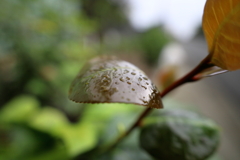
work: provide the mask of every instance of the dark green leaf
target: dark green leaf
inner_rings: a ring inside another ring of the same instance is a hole
[[[151,81],[143,72],[133,65],[125,61],[114,59],[116,58],[95,58],[88,63],[80,72],[74,80],[71,85],[69,93],[69,98],[75,102],[86,103],[112,103],[116,102],[123,103],[130,103],[137,104],[153,108],[162,108],[162,104],[160,95],[156,87]]]
[[[190,160],[203,160],[209,157],[216,149],[219,143],[219,131],[217,127],[211,120],[203,118],[195,113],[188,111],[180,111],[167,112],[164,116],[157,120],[155,119],[149,120],[147,124],[141,129],[140,140],[140,146],[144,149],[151,155],[157,159],[167,159]]]

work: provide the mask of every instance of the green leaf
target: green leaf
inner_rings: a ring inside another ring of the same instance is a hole
[[[87,121],[82,122],[79,124],[70,124],[61,112],[53,108],[46,107],[29,123],[32,127],[37,129],[51,134],[63,140],[64,143],[67,148],[69,156],[74,156],[89,149],[90,149],[96,145],[97,141],[97,129],[94,124],[91,123]]]
[[[65,116],[58,110],[54,108],[48,107],[44,107],[43,109],[39,111],[39,112],[29,123],[29,125],[36,129],[50,133],[53,135],[59,136],[59,133],[64,127],[69,125],[69,124]]]
[[[1,138],[0,141],[0,160],[22,159],[26,160],[30,159],[33,160],[33,157],[38,157],[44,153],[47,152],[52,152],[56,148],[60,146],[61,146],[62,150],[60,154],[63,156],[64,149],[65,149],[63,145],[59,139],[55,137],[48,133],[37,130],[28,126],[24,124],[19,124],[21,125],[13,125],[10,127],[0,128],[1,130],[1,134],[6,136]]]
[[[195,113],[189,111],[179,110],[173,111],[167,111],[159,118],[152,118],[145,122],[145,126],[142,127],[140,135],[140,146],[145,150],[151,155],[157,159],[167,159],[190,160],[203,160],[209,157],[216,149],[219,143],[219,130],[215,123],[208,119],[202,117]]]
[[[75,102],[84,103],[131,103],[145,106],[153,108],[162,108],[162,104],[160,95],[155,85],[151,81],[143,72],[133,65],[125,61],[114,59],[116,58],[96,58],[90,61],[79,73],[72,83],[70,89],[69,94],[69,98]]]
[[[107,121],[109,121],[114,117],[122,115],[131,114],[131,113],[135,115],[136,114],[139,112],[141,112],[141,108],[138,107],[138,106],[130,104],[122,104],[118,103],[112,104],[103,103],[98,105],[97,109],[94,105],[95,104],[89,104],[86,108],[84,112],[84,114],[82,118],[85,121],[91,121],[92,123],[96,123],[97,121],[98,125],[99,127],[102,122],[105,127]]]
[[[94,147],[97,143],[97,130],[96,130],[94,125],[90,123],[82,123],[78,125],[65,127],[62,131],[61,135],[65,144],[68,149],[69,155],[71,156],[75,156],[80,153],[84,152]]]
[[[12,100],[4,106],[0,113],[0,121],[7,122],[11,122],[9,123],[15,122],[19,123],[23,122],[27,122],[37,113],[39,109],[39,105],[38,101],[34,98],[29,96],[22,95],[22,96],[17,97]]]

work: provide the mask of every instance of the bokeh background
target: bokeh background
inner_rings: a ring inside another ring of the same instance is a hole
[[[205,1],[203,0],[197,3],[187,0],[180,3],[176,0],[166,2],[153,0],[147,2],[134,0],[129,1],[109,0],[17,0],[0,0],[0,160],[57,160],[78,159],[79,155],[100,144],[110,141],[130,125],[134,118],[145,108],[128,104],[79,104],[72,102],[68,99],[68,89],[72,81],[86,61],[96,56],[103,55],[113,55],[133,63],[145,72],[156,84],[161,89],[162,73],[169,72],[169,80],[182,75],[198,64],[207,54],[207,48],[201,28],[201,17]],[[238,97],[240,89],[238,79],[239,72],[233,72],[204,80],[195,84],[189,84],[171,93],[164,101],[165,108],[189,108],[215,120],[222,128],[222,144],[213,159],[239,160],[240,137],[239,108],[240,101]],[[151,158],[138,147],[137,130],[116,150],[113,160],[126,160],[130,159],[151,160]]]

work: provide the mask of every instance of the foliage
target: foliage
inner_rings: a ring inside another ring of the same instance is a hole
[[[222,68],[228,70],[235,70],[240,69],[239,61],[240,61],[239,51],[240,49],[239,45],[240,31],[239,21],[240,17],[240,4],[239,0],[234,0],[230,2],[221,0],[223,1],[208,0],[205,6],[203,18],[203,27],[206,38],[208,43],[209,51],[212,63]]]
[[[147,118],[145,124],[141,129],[140,140],[140,146],[145,149],[148,153],[157,159],[168,159],[191,160],[200,160],[205,159],[211,155],[216,149],[219,143],[219,133],[217,125],[210,120],[199,115],[194,112],[192,112],[185,110],[173,109],[175,110],[166,110],[162,112],[158,115],[154,117]]]
[[[48,160],[57,159],[61,160],[76,159],[111,159],[115,160],[130,159],[149,160],[153,159],[138,146],[139,130],[134,130],[132,134],[114,150],[106,152],[109,144],[113,143],[117,135],[125,135],[127,131],[126,127],[135,122],[134,116],[141,112],[141,107],[131,104],[76,104],[71,102],[66,98],[70,82],[86,60],[103,52],[109,53],[110,44],[102,43],[109,30],[117,30],[121,36],[121,42],[114,47],[113,52],[119,53],[126,50],[122,44],[127,45],[130,52],[137,52],[144,53],[146,59],[150,64],[154,64],[161,49],[170,39],[165,34],[160,27],[144,32],[139,35],[129,26],[126,16],[123,12],[125,4],[112,0],[91,1],[85,0],[71,0],[67,1],[61,0],[37,0],[33,1],[27,0],[1,0],[0,5],[0,131],[0,160],[12,160],[16,159],[37,160],[43,159]],[[96,78],[100,84],[106,85],[103,81],[109,81],[108,74],[130,71],[125,78],[125,82],[118,88],[122,91],[129,91],[134,94],[124,94],[132,103],[143,104],[139,100],[133,101],[134,97],[148,95],[148,107],[158,97],[157,108],[161,108],[160,93],[151,96],[155,88],[149,79],[144,79],[145,75],[139,69],[127,62],[118,60],[112,62],[109,70],[109,61],[94,63],[80,73],[80,77],[97,65],[96,72],[103,74]],[[224,21],[220,27],[215,25],[218,34],[209,35],[215,40],[219,40],[218,45],[209,45],[211,49],[220,45],[221,36],[226,34],[220,34],[224,27],[235,21],[234,17],[238,17],[238,6],[235,12],[230,12],[234,19],[224,19],[229,13],[229,9],[223,17]],[[80,94],[76,94],[79,90],[78,85],[86,82],[78,77],[73,84],[70,94],[75,94],[73,99],[82,94],[85,88],[80,86]],[[137,86],[138,82],[134,81],[142,77],[142,82],[151,87]],[[198,71],[205,73],[210,65],[206,65]],[[95,88],[105,90],[107,86],[98,86],[94,83]],[[200,77],[190,77],[189,81],[203,78],[202,73]],[[92,72],[88,78],[93,78],[96,73]],[[113,77],[114,82],[118,82],[122,79],[117,76],[118,81]],[[205,13],[204,23],[209,23]],[[208,0],[205,10],[206,11],[211,0]],[[114,65],[118,65],[118,70],[114,69]],[[99,69],[99,64],[106,65]],[[216,65],[223,67],[214,62],[211,66]],[[132,88],[129,83],[137,85]],[[215,58],[216,52],[210,56]],[[107,102],[120,101],[115,99]],[[235,28],[237,23],[230,26]],[[139,121],[135,127],[141,125]],[[235,45],[230,49],[236,49]],[[205,28],[205,32],[210,29]],[[128,78],[132,78],[131,82]]]
[[[161,27],[155,27],[140,34],[139,38],[139,47],[145,58],[148,64],[149,64],[152,66],[156,65],[158,58],[158,57],[160,53],[163,48],[170,40],[169,36],[162,30],[161,31]]]
[[[22,92],[32,94],[38,97],[42,104],[52,105],[54,106],[61,105],[61,103],[56,104],[56,97],[65,97],[68,79],[72,77],[78,69],[73,66],[79,65],[85,58],[90,57],[95,54],[88,48],[84,49],[83,36],[93,28],[89,25],[87,20],[81,17],[77,8],[75,7],[77,3],[76,1],[60,2],[59,0],[56,5],[54,0],[44,1],[39,0],[35,1],[29,1],[25,0],[20,2],[16,0],[10,1],[2,0],[0,5],[1,9],[0,28],[0,62],[1,66],[0,75],[0,83],[2,95],[0,101],[0,106],[1,106],[8,101]],[[12,10],[15,10],[16,14],[12,14]],[[79,56],[79,51],[82,54]]]
[[[124,6],[125,6],[123,2],[122,1],[108,0],[90,0],[92,1],[86,0],[80,0],[81,4],[81,7],[83,15],[95,21],[97,25],[96,31],[100,39],[101,40],[102,40],[104,32],[106,32],[110,29],[115,28],[120,28],[125,26],[127,22],[126,16],[123,11]]]

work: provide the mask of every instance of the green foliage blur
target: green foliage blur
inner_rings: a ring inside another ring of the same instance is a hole
[[[124,53],[135,52],[140,56],[145,54],[145,57],[155,56],[150,60],[155,60],[160,51],[161,47],[168,42],[168,38],[162,36],[158,42],[151,39],[152,31],[148,37],[146,33],[139,33],[135,31],[130,27],[125,13],[126,7],[122,1],[106,0],[33,0],[1,0],[0,3],[0,160],[55,160],[82,159],[81,155],[85,152],[111,140],[119,134],[123,132],[142,108],[134,105],[118,104],[76,104],[67,99],[69,86],[79,70],[88,59],[101,54]],[[114,155],[106,155],[111,159],[122,160],[133,159],[146,160],[151,158],[139,149],[135,133],[126,142],[119,147]],[[154,44],[143,41],[147,36],[150,41],[154,41]]]

